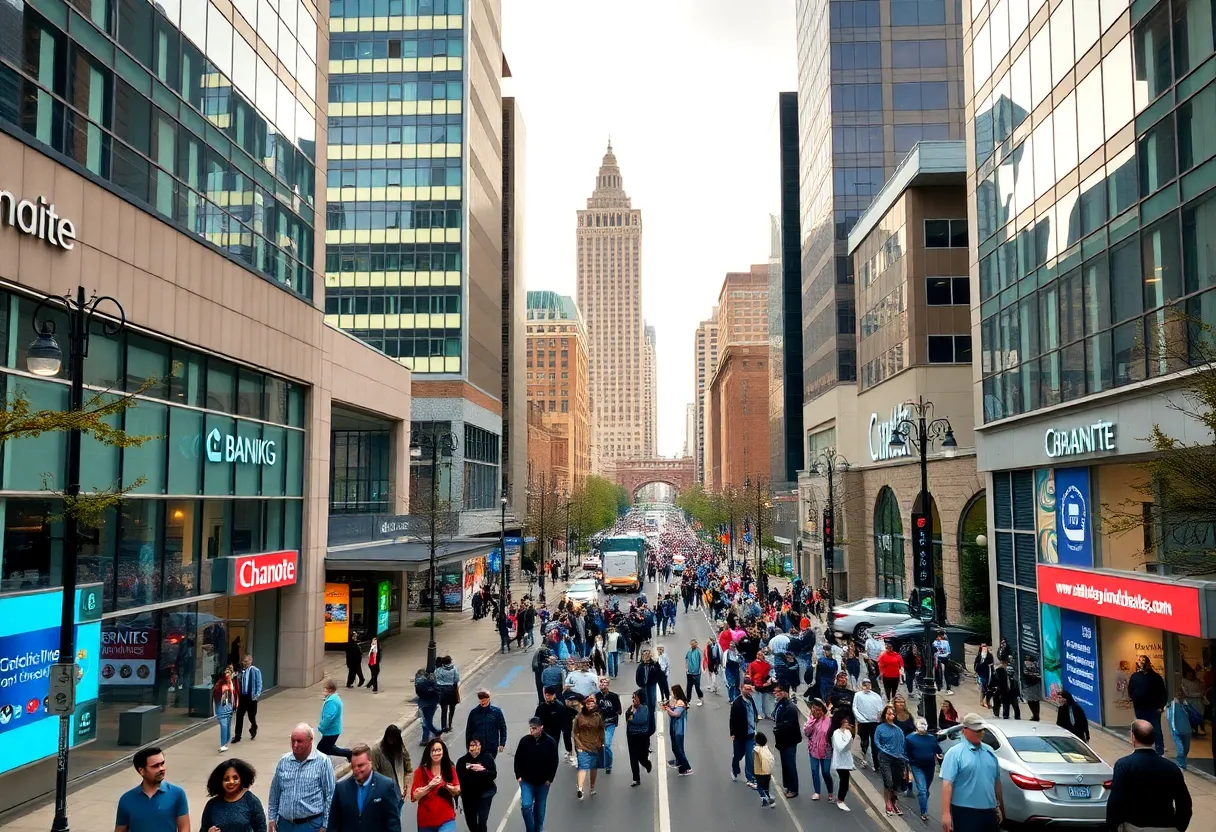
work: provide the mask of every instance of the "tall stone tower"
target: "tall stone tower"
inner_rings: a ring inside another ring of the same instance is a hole
[[[645,334],[641,295],[641,210],[632,209],[610,141],[585,210],[578,210],[577,241],[577,301],[584,314],[588,333],[589,376],[599,469],[612,460],[640,458],[647,455],[645,393]]]

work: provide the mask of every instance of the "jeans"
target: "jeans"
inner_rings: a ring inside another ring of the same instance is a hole
[[[704,699],[704,694],[701,688],[700,679],[701,681],[701,673],[691,674],[686,675],[686,685],[685,692],[689,699],[689,704],[691,704],[691,697],[694,689],[700,699]]]
[[[877,769],[878,765],[878,751],[876,743],[873,742],[873,737],[877,726],[876,722],[859,722],[857,724],[858,733],[860,741],[861,756],[864,763],[868,751],[874,768]]]
[[[1154,727],[1154,747],[1158,755],[1164,755],[1164,747],[1161,723],[1161,713],[1154,709],[1146,709],[1134,708],[1135,719],[1141,719],[1149,722]]]
[[[217,713],[216,718],[220,731],[220,746],[227,746],[229,743],[231,732],[232,711],[230,710],[225,713]]]
[[[351,758],[351,753],[349,749],[343,747],[337,746],[338,735],[331,735],[327,736],[322,736],[316,747],[317,752],[324,755],[340,756],[349,761]]]
[[[418,832],[456,832],[457,828],[457,822],[453,819],[438,826],[430,827],[419,827]]]
[[[799,791],[799,778],[797,764],[799,743],[778,751],[781,763],[783,785],[786,791],[796,795]]]
[[[754,735],[748,735],[744,737],[736,737],[733,741],[733,748],[731,765],[732,773],[736,778],[740,772],[739,762],[743,759],[745,777],[748,782],[755,782],[753,753],[755,748]]]
[[[757,713],[758,718],[770,718],[775,704],[773,693],[769,692],[762,692],[756,689],[755,694]]]
[[[740,694],[740,682],[738,674],[732,674],[728,672],[725,675],[725,683],[727,690],[727,697],[728,701],[733,702]]]
[[[649,737],[645,734],[627,734],[627,745],[632,776],[634,781],[640,781],[639,766],[650,772],[652,766],[649,760]]]
[[[821,775],[828,794],[832,792],[834,787],[831,772],[831,758],[817,758],[812,755],[808,755],[810,760],[810,765],[814,790],[815,793],[821,793]]]
[[[1187,759],[1191,744],[1192,735],[1188,733],[1184,735],[1172,730],[1172,735],[1176,751],[1176,760],[1179,767],[1184,770],[1187,768]]]
[[[607,653],[607,668],[609,677],[614,678],[618,676],[619,670],[620,654],[616,651]]]
[[[934,769],[914,765],[910,767],[917,794],[919,812],[922,816],[928,813],[929,790],[934,778]]]
[[[610,771],[613,764],[613,756],[612,745],[617,725],[609,724],[605,726],[604,765],[605,771]]]
[[[239,740],[243,731],[245,715],[248,715],[249,721],[249,733],[250,739],[255,739],[258,730],[257,719],[258,701],[250,698],[243,698],[239,701],[236,717],[235,739]]]
[[[1010,710],[1012,709],[1013,715],[1013,719],[1020,720],[1021,716],[1020,706],[1017,695],[1010,695],[1003,699],[1000,706],[1002,711],[1001,719],[1009,719]],[[994,706],[994,717],[997,709]]]
[[[472,800],[463,800],[466,819],[470,832],[486,832],[489,818],[491,805],[494,795],[493,794]]]
[[[677,764],[677,770],[680,772],[691,771],[691,766],[686,756],[684,745],[685,735],[681,733],[671,735],[673,753]]]
[[[521,808],[526,832],[543,832],[547,800],[549,794],[550,786],[530,783],[523,780],[520,784],[521,800]]]
[[[510,651],[510,637],[508,632],[500,632],[500,653],[504,654]]]
[[[430,738],[439,736],[441,732],[434,725],[434,716],[438,705],[433,703],[431,704],[420,704],[419,709],[421,713],[422,729],[422,742],[426,743]]]

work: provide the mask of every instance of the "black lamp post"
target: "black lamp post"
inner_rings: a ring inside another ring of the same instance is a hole
[[[84,288],[78,286],[74,295],[44,298],[35,309],[32,321],[37,338],[30,344],[27,357],[27,370],[38,377],[54,377],[61,371],[63,355],[55,337],[56,328],[53,320],[40,319],[39,314],[43,309],[59,309],[67,312],[69,333],[68,357],[70,382],[69,412],[78,413],[83,409],[83,387],[84,361],[88,354],[90,327],[99,306],[106,300],[117,309],[117,320],[103,319],[100,326],[107,337],[115,336],[126,326],[125,312],[116,300],[107,296],[86,298]],[[74,426],[67,434],[67,454],[64,490],[65,502],[62,566],[62,592],[59,659],[53,672],[53,679],[66,674],[74,688],[76,683],[75,646],[75,599],[78,572],[79,532],[73,504],[80,495],[81,430]],[[52,832],[68,831],[67,807],[68,763],[70,743],[70,713],[61,713],[59,718],[55,810]]]
[[[733,574],[735,567],[736,537],[735,518],[735,511],[736,493],[733,485],[727,489],[726,493],[728,504],[729,534],[729,569],[728,574]]]
[[[809,472],[814,475],[827,474],[827,504],[823,511],[822,537],[824,549],[823,563],[828,586],[828,602],[827,622],[830,631],[833,613],[835,592],[834,583],[834,551],[835,547],[834,524],[834,474],[835,470],[847,471],[850,463],[841,455],[837,454],[833,447],[819,453],[812,461]]]
[[[904,451],[909,440],[918,448],[921,482],[920,518],[914,518],[913,531],[914,579],[919,600],[917,607],[924,625],[922,653],[928,672],[922,674],[923,711],[931,732],[937,730],[936,682],[932,664],[928,661],[933,655],[932,645],[933,629],[937,614],[935,606],[937,577],[932,545],[932,501],[928,486],[927,458],[930,444],[940,438],[943,455],[948,458],[954,457],[958,446],[948,418],[933,418],[933,403],[925,401],[922,397],[904,404],[913,412],[913,418],[904,418],[893,428],[888,447],[893,451]],[[928,605],[919,597],[927,593]]]
[[[421,458],[426,452],[430,455],[431,497],[429,512],[430,537],[429,544],[430,595],[429,610],[429,640],[427,648],[427,673],[434,672],[437,650],[435,635],[435,615],[437,564],[436,564],[438,528],[440,521],[438,501],[438,470],[440,454],[448,456],[455,452],[457,445],[455,436],[448,430],[438,430],[433,423],[430,429],[413,438],[410,447],[411,458]],[[503,551],[504,564],[505,568],[505,551]]]
[[[567,573],[569,570],[570,549],[571,537],[570,515],[572,502],[568,494],[565,503],[565,510],[566,514],[565,523],[565,531],[564,542],[566,566]]]
[[[764,480],[758,477],[755,483],[756,493],[756,571],[757,593],[762,598],[767,596],[768,586],[767,574],[764,568],[763,559],[763,512],[772,506],[764,497]],[[751,487],[751,479],[747,477],[744,484],[745,496]]]
[[[501,592],[501,604],[502,612],[505,616],[508,591],[508,567],[507,554],[505,546],[505,522],[508,500],[504,495],[500,500],[500,518]],[[521,540],[521,554],[523,544]]]

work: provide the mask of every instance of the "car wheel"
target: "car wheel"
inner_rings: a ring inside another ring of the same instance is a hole
[[[853,631],[853,635],[856,642],[865,642],[867,630],[872,626],[869,622],[857,624]]]

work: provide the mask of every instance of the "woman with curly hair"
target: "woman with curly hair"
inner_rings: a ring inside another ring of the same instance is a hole
[[[207,792],[210,798],[203,809],[199,832],[266,832],[267,826],[263,805],[250,789],[256,779],[256,770],[242,759],[233,758],[220,763],[213,771],[207,780]]]

